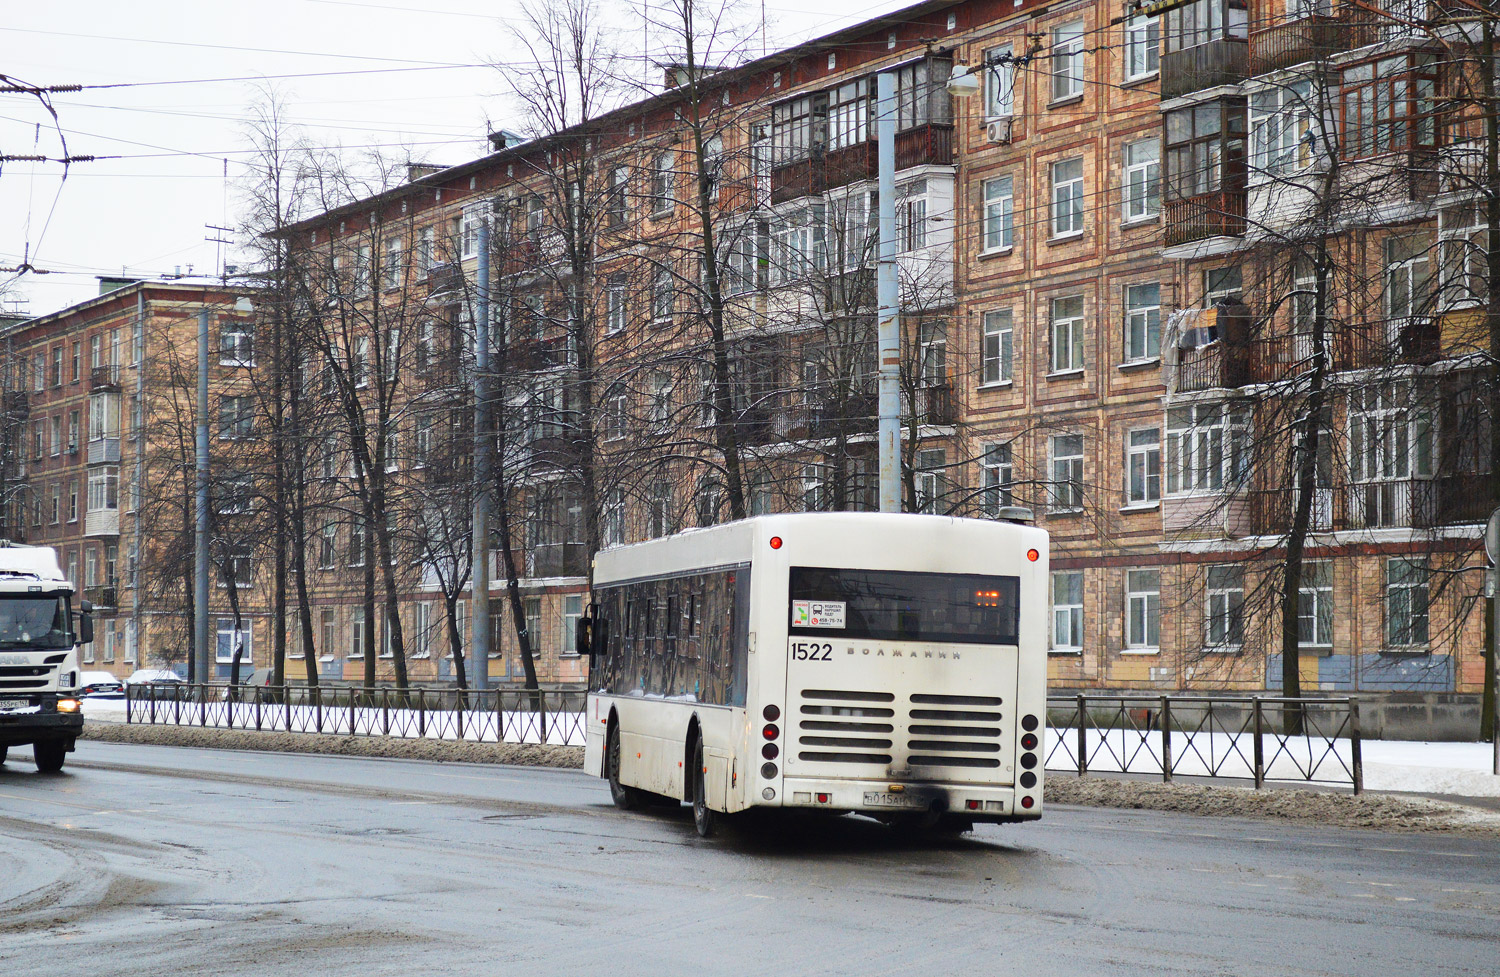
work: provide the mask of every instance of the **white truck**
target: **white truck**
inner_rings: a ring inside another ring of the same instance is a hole
[[[55,551],[48,547],[20,545],[0,539],[0,762],[4,761],[10,746],[31,744],[38,771],[52,773],[60,770],[84,724],[78,695],[79,675],[78,646],[93,640],[92,605],[83,600],[74,608],[74,587],[61,572]]]

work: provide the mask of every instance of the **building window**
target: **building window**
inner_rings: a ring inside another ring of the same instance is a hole
[[[52,457],[57,457],[61,454],[63,445],[63,422],[62,415],[58,414],[51,417],[50,422],[50,453]]]
[[[79,484],[77,479],[73,479],[68,482],[68,522],[75,522],[78,520],[79,508]]]
[[[81,341],[72,343],[71,350],[71,372],[70,376],[71,382],[75,383],[79,381],[81,375],[82,345]]]
[[[60,523],[61,507],[61,486],[57,483],[53,483],[50,487],[50,514],[49,525],[57,525]],[[70,573],[68,578],[76,580],[76,573]]]
[[[1058,513],[1080,511],[1083,506],[1083,469],[1084,463],[1083,436],[1074,434],[1055,435],[1050,438],[1051,456],[1049,490],[1049,510]]]
[[[776,268],[775,273],[779,282],[797,281],[817,271],[822,271],[825,265],[826,235],[825,209],[821,204],[797,208],[781,216],[776,223],[774,235]],[[898,227],[898,241],[904,240]],[[898,222],[901,213],[898,206]]]
[[[317,568],[321,570],[332,570],[336,564],[337,525],[333,523],[328,523],[323,526],[318,538],[318,557]]]
[[[624,276],[611,276],[606,285],[606,333],[611,335],[623,332],[626,327],[627,317],[627,285]]]
[[[1051,219],[1053,236],[1058,237],[1083,232],[1084,196],[1083,163],[1081,157],[1053,163],[1051,169],[1052,180]]]
[[[1128,651],[1155,652],[1159,647],[1160,615],[1160,570],[1127,570],[1126,575],[1126,625],[1125,646]]]
[[[1392,57],[1347,68],[1343,71],[1341,99],[1343,150],[1347,158],[1358,158],[1436,146],[1436,100],[1438,80],[1438,61],[1434,54],[1422,53]]]
[[[382,284],[385,289],[392,290],[400,287],[404,278],[403,252],[401,239],[393,238],[386,242],[385,252],[382,268]]]
[[[1312,129],[1313,107],[1316,103],[1310,81],[1304,80],[1280,83],[1254,93],[1249,100],[1251,138],[1251,164],[1253,172],[1259,174],[1291,173],[1312,165],[1317,148],[1317,136]]]
[[[1012,447],[1008,444],[986,445],[981,456],[981,501],[985,514],[996,518],[1001,508],[1012,504],[1013,467],[1012,462]]]
[[[626,166],[616,166],[609,171],[609,176],[605,211],[608,224],[614,228],[622,227],[627,219],[628,211],[629,171]]]
[[[624,488],[617,487],[607,490],[605,497],[600,522],[602,542],[604,546],[619,545],[625,543],[625,530],[626,506]]]
[[[118,470],[112,467],[90,470],[88,477],[88,507],[90,512],[118,509]]]
[[[673,317],[675,296],[673,276],[669,270],[659,269],[652,279],[651,301],[652,325],[658,328],[669,326]]]
[[[254,324],[252,320],[235,318],[222,318],[220,322],[220,364],[228,366],[254,366]]]
[[[927,245],[928,204],[926,180],[916,180],[897,188],[897,251],[906,252],[917,250]]]
[[[1156,17],[1143,14],[1134,14],[1125,21],[1125,42],[1126,46],[1125,63],[1126,81],[1132,81],[1156,74],[1159,66],[1159,22]]]
[[[220,586],[227,586],[231,583],[237,588],[245,588],[253,585],[253,552],[251,544],[244,542],[236,542],[225,545],[224,566],[221,569]]]
[[[772,106],[772,145],[775,165],[780,166],[806,159],[815,149],[822,149],[826,136],[826,103],[821,94],[805,96]]]
[[[946,62],[923,60],[895,69],[896,124],[899,132],[934,123],[946,123],[951,121],[951,98],[945,91],[948,67]]]
[[[702,527],[712,526],[717,523],[722,503],[722,489],[718,482],[707,480],[699,484],[695,499],[695,513],[698,525]]]
[[[242,473],[230,473],[221,477],[215,494],[216,510],[219,514],[233,515],[249,513],[253,510],[254,492],[253,475]]]
[[[1247,35],[1247,0],[1192,0],[1194,1],[1168,11],[1164,31],[1165,49],[1168,53],[1183,50],[1228,37],[1244,39]]]
[[[1331,564],[1323,561],[1303,564],[1298,607],[1298,642],[1300,647],[1322,648],[1332,646],[1333,597]]]
[[[1241,100],[1222,99],[1165,113],[1166,151],[1164,182],[1168,199],[1186,199],[1220,190],[1231,176],[1239,180],[1244,168],[1245,105]]]
[[[362,522],[356,521],[350,525],[350,533],[347,564],[351,567],[364,567],[367,557],[367,531],[365,526]]]
[[[1123,216],[1126,221],[1149,219],[1158,215],[1160,208],[1160,142],[1156,137],[1124,145],[1123,157]]]
[[[583,608],[583,595],[564,595],[562,599],[562,612],[560,650],[561,655],[577,655],[577,625],[582,616]]]
[[[1349,456],[1353,514],[1364,527],[1398,527],[1415,525],[1429,512],[1431,495],[1423,483],[1434,475],[1435,431],[1429,405],[1420,404],[1409,386],[1397,384],[1361,386],[1350,393],[1349,422]]]
[[[984,204],[984,250],[988,252],[1007,249],[1013,247],[1013,177],[1006,176],[985,181],[983,186]]]
[[[1166,493],[1171,495],[1238,487],[1248,478],[1250,464],[1250,415],[1245,407],[1227,404],[1214,404],[1170,408],[1167,413]]]
[[[1244,573],[1242,565],[1227,566],[1210,566],[1207,571],[1205,622],[1205,648],[1212,650],[1237,650],[1242,646],[1244,637]]]
[[[366,629],[365,612],[363,607],[355,607],[350,610],[349,644],[346,658],[351,659],[362,659],[365,655],[365,635]]]
[[[252,651],[252,631],[247,622],[241,621],[242,628],[235,628],[233,619],[216,618],[216,662],[226,664],[231,664],[238,649],[241,666],[249,666],[253,664]]]
[[[1160,287],[1158,283],[1127,286],[1125,293],[1125,359],[1127,363],[1156,359],[1160,356]]]
[[[987,119],[999,119],[1013,117],[1014,109],[1015,65],[1009,60],[1013,55],[1013,46],[1008,44],[985,51],[984,57],[988,67],[985,80],[985,113]]]
[[[1051,300],[1051,373],[1061,373],[1084,369],[1084,300],[1082,296],[1071,296]]]
[[[1386,637],[1388,646],[1394,648],[1426,647],[1429,639],[1429,609],[1428,568],[1425,561],[1391,557],[1386,563]]]
[[[1126,453],[1127,485],[1127,503],[1131,505],[1144,505],[1157,502],[1161,496],[1161,461],[1159,428],[1154,427],[1128,431]]]
[[[220,398],[220,403],[218,437],[222,439],[233,439],[250,437],[254,431],[254,417],[253,398],[249,396],[235,395],[228,395]]]
[[[1012,381],[1013,353],[1013,319],[1011,309],[986,311],[983,318],[982,383],[988,385]]]
[[[869,137],[868,125],[870,113],[870,102],[869,83],[865,78],[838,86],[829,93],[828,114],[828,125],[830,148],[836,150],[850,147],[867,142]]]
[[[1475,306],[1483,303],[1487,292],[1488,273],[1486,267],[1489,237],[1482,202],[1475,200],[1445,208],[1441,212],[1439,236],[1442,276],[1439,306],[1444,309]]]
[[[1082,95],[1084,82],[1084,25],[1082,20],[1054,27],[1051,32],[1051,98],[1054,103]]]
[[[654,215],[669,212],[674,206],[675,154],[669,151],[658,154],[653,162],[651,190],[651,204]]]
[[[1060,571],[1051,573],[1052,622],[1051,645],[1052,650],[1066,652],[1081,652],[1083,639],[1083,592],[1084,574],[1080,571]]]
[[[1385,242],[1385,301],[1388,320],[1388,338],[1399,341],[1403,330],[1431,313],[1432,273],[1432,242],[1430,232],[1420,232],[1414,234],[1388,237]]]
[[[51,351],[51,370],[50,381],[52,387],[60,387],[63,382],[63,370],[64,348],[56,345]]]
[[[940,448],[917,451],[915,477],[917,493],[916,508],[918,512],[934,513],[946,511],[946,507],[941,501],[946,494],[946,450]]]
[[[729,241],[726,260],[723,264],[724,274],[724,291],[730,295],[742,294],[763,287],[765,282],[764,270],[767,264],[768,226],[763,220],[742,224]],[[862,253],[851,267],[857,266],[862,258]]]

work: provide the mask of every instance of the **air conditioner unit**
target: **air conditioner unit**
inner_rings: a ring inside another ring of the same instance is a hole
[[[1013,119],[1009,116],[986,123],[986,137],[989,142],[995,144],[1007,144],[1011,143]]]

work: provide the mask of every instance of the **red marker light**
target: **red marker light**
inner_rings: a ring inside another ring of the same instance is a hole
[[[1021,806],[1024,808],[1029,809],[1034,806],[1034,798],[1030,796],[1024,796],[1021,801]]]
[[[1039,560],[1040,554],[1038,550],[1033,548],[1027,551],[1027,559],[1032,562],[1035,562]]]
[[[772,536],[769,542],[770,546],[773,550],[781,549],[783,543],[782,537],[777,536]]]
[[[818,803],[829,803],[830,799],[830,795],[826,793],[817,793],[817,799]]]
[[[967,809],[972,810],[978,810],[980,806],[980,801],[971,799],[966,802]]]
[[[769,741],[774,740],[778,737],[780,732],[779,727],[774,724],[766,724],[762,731],[764,738]]]

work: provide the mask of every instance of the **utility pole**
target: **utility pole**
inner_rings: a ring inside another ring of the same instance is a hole
[[[475,315],[475,361],[473,385],[475,402],[473,475],[474,479],[471,573],[471,684],[476,691],[488,688],[488,665],[490,634],[488,552],[491,464],[495,441],[489,429],[488,377],[490,370],[489,329],[489,261],[490,229],[488,215],[481,215],[478,231],[477,296]]]
[[[197,681],[204,684],[210,680],[210,668],[208,612],[209,590],[208,496],[209,478],[208,419],[209,309],[205,305],[198,314],[197,353],[198,360],[195,489],[194,608],[193,650]]]
[[[900,471],[900,411],[899,378],[900,333],[898,275],[896,259],[895,178],[895,112],[894,73],[888,71],[877,74],[877,123],[879,232],[877,282],[878,320],[878,412],[879,512],[901,512]]]

